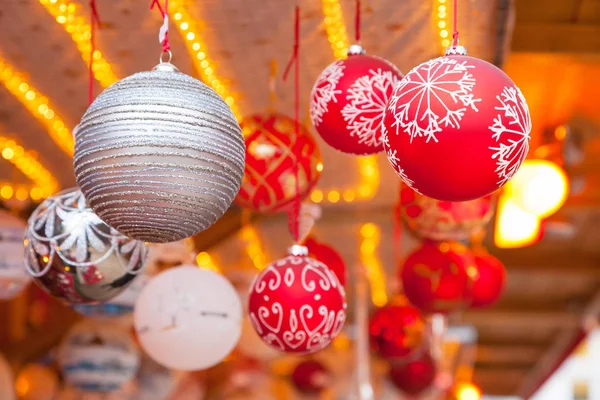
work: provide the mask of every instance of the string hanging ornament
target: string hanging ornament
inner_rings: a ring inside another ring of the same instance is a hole
[[[333,271],[321,262],[308,257],[308,248],[298,244],[300,240],[300,226],[299,221],[300,203],[298,176],[298,166],[296,162],[296,194],[290,223],[296,244],[289,249],[289,255],[270,264],[256,277],[250,288],[248,302],[249,316],[254,329],[265,343],[282,352],[302,354],[314,353],[326,347],[338,334],[342,329],[345,321],[347,308],[344,289]],[[294,66],[295,106],[295,135],[299,133],[299,76],[300,10],[297,5],[295,12],[294,49],[292,56],[284,74],[284,80]]]
[[[93,101],[80,122],[75,137],[74,168],[77,182],[95,213],[111,227],[130,237],[149,242],[173,242],[187,238],[210,227],[225,213],[238,193],[243,175],[245,158],[245,146],[240,127],[230,108],[215,91],[200,81],[182,73],[172,64],[169,37],[168,0],[161,6],[158,0],[152,0],[151,7],[159,10],[163,23],[159,32],[159,39],[162,49],[160,63],[150,71],[137,73],[110,86]]]
[[[383,151],[381,128],[385,109],[395,87],[402,80],[402,75],[395,65],[382,58],[368,55],[360,44],[360,27],[361,5],[360,0],[356,0],[356,18],[355,23],[356,43],[348,48],[348,57],[332,63],[320,74],[312,89],[310,104],[310,115],[314,127],[328,145],[342,152],[358,155],[368,155]]]
[[[453,43],[446,51],[444,56],[422,63],[409,72],[396,87],[386,109],[383,127],[383,143],[390,163],[405,184],[421,194],[442,201],[466,201],[483,197],[497,190],[513,177],[528,153],[531,128],[531,120],[526,100],[520,90],[502,70],[483,60],[467,56],[466,49],[459,44],[457,25],[458,13],[458,0],[454,2],[454,26]]]

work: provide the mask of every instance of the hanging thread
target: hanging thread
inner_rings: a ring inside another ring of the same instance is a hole
[[[459,34],[458,29],[458,1],[460,0],[454,0],[454,9],[453,22],[454,26],[453,39],[452,47],[455,49],[458,45],[458,38]]]
[[[300,10],[299,6],[295,6],[295,13],[294,38],[293,52],[292,56],[284,72],[283,81],[287,80],[288,75],[291,69],[292,65],[295,67],[294,86],[294,110],[295,108],[294,125],[295,139],[294,144],[296,152],[295,153],[295,160],[294,164],[295,168],[295,186],[296,194],[293,212],[293,230],[294,238],[298,243],[299,239],[299,224],[300,202],[299,168],[298,164],[299,153],[298,137],[299,139],[299,110],[300,106],[299,97],[299,53],[300,31]]]
[[[276,89],[277,67],[277,61],[274,59],[272,59],[270,65],[269,83],[268,81],[269,89],[269,108],[275,111],[276,107],[277,99]]]
[[[96,28],[101,29],[101,24],[99,16],[97,9],[95,0],[90,0],[90,25],[91,29],[90,42],[89,71],[88,103],[89,106],[93,101],[94,87],[94,83],[95,79],[93,69],[95,49],[95,38]]]
[[[361,26],[361,4],[360,0],[356,0],[355,22],[355,38],[357,43],[359,43],[360,42],[361,34],[360,30]]]
[[[160,4],[159,0],[152,0],[150,7],[152,9],[156,6],[160,13],[163,20],[163,24],[161,27],[159,34],[159,41],[161,44],[163,53],[169,52],[171,47],[168,36],[168,0],[165,0],[165,4],[164,9]]]

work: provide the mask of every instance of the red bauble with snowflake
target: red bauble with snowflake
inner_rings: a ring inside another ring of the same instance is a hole
[[[431,387],[434,382],[436,375],[436,368],[433,358],[428,354],[424,354],[420,359],[400,364],[393,364],[390,369],[389,373],[390,379],[397,388],[409,395],[418,395]]]
[[[261,212],[278,211],[286,211],[296,198],[296,160],[298,168],[300,199],[304,199],[316,184],[322,169],[321,155],[317,143],[305,127],[301,125],[297,138],[294,131],[295,127],[293,119],[285,115],[273,113],[271,114],[256,114],[244,118],[241,125],[246,145],[246,162],[244,175],[239,193],[235,200],[238,205]]]
[[[400,202],[397,212],[399,216],[412,232],[422,238],[442,241],[447,240],[463,240],[482,230],[492,217],[494,207],[495,195],[489,195],[471,201],[457,202],[441,201],[419,194],[405,185],[401,185]]]
[[[472,277],[475,272],[475,261],[470,251],[464,246],[455,242],[441,242],[425,241],[422,246],[407,257],[400,271],[400,276],[405,295],[414,306],[427,313],[448,313],[466,307],[470,302],[472,287]]]
[[[371,347],[382,357],[388,359],[403,359],[411,356],[422,349],[425,342],[426,335],[425,330],[425,324],[418,309],[410,305],[393,304],[389,304],[377,310],[372,316],[369,323],[369,328]]]
[[[516,172],[528,153],[531,127],[531,119],[525,98],[509,77],[502,71],[488,62],[464,55],[449,55],[425,62],[411,70],[395,89],[385,113],[383,140],[389,161],[406,184],[423,195],[445,201],[465,201],[483,197],[503,186]]]
[[[302,246],[293,246],[290,255],[274,262],[268,266],[257,276],[250,289],[248,304],[250,320],[255,330],[265,343],[281,352],[305,354],[314,353],[326,347],[339,333],[343,327],[346,316],[346,302],[344,289],[335,274],[324,264],[307,256],[308,250]]]
[[[307,247],[310,257],[323,263],[328,266],[329,269],[335,273],[341,285],[345,287],[347,271],[345,262],[337,251],[327,244],[318,241],[311,237],[310,237],[305,240],[304,245]]]
[[[394,88],[402,78],[400,71],[390,62],[382,58],[365,55],[361,47],[355,45],[350,48],[348,59],[338,60],[331,64],[321,73],[312,89],[310,107],[310,112],[312,123],[325,142],[334,148],[345,153],[360,155],[374,154],[383,151],[381,131],[384,112]]]
[[[506,271],[501,261],[486,252],[477,252],[474,256],[476,271],[473,277],[473,283],[471,305],[473,307],[485,307],[494,304],[501,296],[506,280]]]

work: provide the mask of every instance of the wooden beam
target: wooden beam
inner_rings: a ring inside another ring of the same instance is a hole
[[[516,389],[524,376],[529,371],[528,367],[513,368],[499,367],[488,367],[484,368],[476,368],[474,372],[473,381],[480,386],[483,392],[487,395],[514,395]]]
[[[538,328],[543,327],[547,329],[558,328],[577,328],[581,322],[581,314],[565,311],[551,311],[513,310],[500,310],[490,309],[488,310],[469,310],[462,315],[461,322],[467,324],[492,326],[496,325],[505,326],[514,326],[514,329],[525,329],[532,326]]]
[[[596,25],[568,23],[546,23],[518,22],[513,32],[512,51],[517,52],[554,53],[596,53],[600,52],[600,25]]]
[[[537,345],[501,345],[497,346],[485,345],[477,345],[476,362],[477,366],[486,365],[509,365],[528,366],[532,367],[544,351],[544,347]]]

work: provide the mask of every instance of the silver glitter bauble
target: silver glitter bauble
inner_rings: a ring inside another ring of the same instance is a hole
[[[101,221],[87,205],[84,196],[79,190],[71,189],[60,193],[47,199],[34,211],[29,220],[25,240],[25,265],[28,272],[34,277],[37,284],[50,294],[69,303],[79,304],[86,303],[93,303],[110,300],[125,290],[141,270],[147,254],[147,247],[143,242],[131,239],[121,234]]]
[[[164,63],[149,72],[137,73],[118,82],[101,93],[86,112],[79,125],[76,137],[74,165],[77,182],[92,208],[103,221],[127,236],[149,242],[172,242],[189,237],[210,227],[228,209],[239,190],[244,171],[245,145],[241,130],[231,110],[216,92],[203,83],[178,71],[172,64]]]

